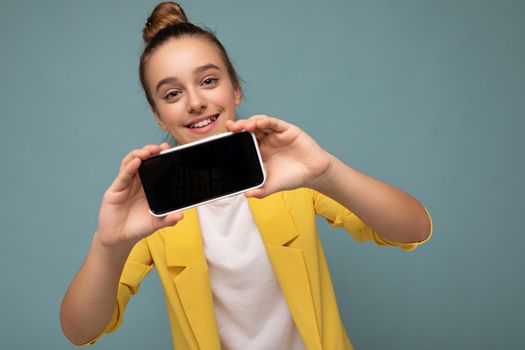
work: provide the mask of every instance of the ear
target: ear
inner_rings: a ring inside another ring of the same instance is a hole
[[[240,87],[235,87],[234,90],[234,100],[235,106],[239,106],[241,104],[243,95],[242,91]]]
[[[155,107],[152,106],[151,109],[152,113],[153,113],[158,124],[161,129],[166,130],[167,130],[165,125],[162,120],[158,112]]]

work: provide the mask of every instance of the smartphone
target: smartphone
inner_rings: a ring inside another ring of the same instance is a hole
[[[231,196],[262,186],[265,182],[266,176],[258,145],[254,134],[244,131],[237,133],[227,132],[194,142],[168,149],[143,161],[138,171],[145,193],[151,213],[155,216],[161,217],[175,211],[179,211],[226,197]]]

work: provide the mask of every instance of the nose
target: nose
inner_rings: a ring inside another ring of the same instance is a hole
[[[187,96],[188,94],[188,103],[187,107],[189,113],[200,113],[206,109],[207,107],[207,102],[205,98],[197,91],[188,91]]]

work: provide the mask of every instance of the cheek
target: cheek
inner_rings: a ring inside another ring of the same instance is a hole
[[[225,85],[215,89],[208,90],[206,94],[207,94],[207,97],[210,101],[214,101],[215,103],[219,103],[223,105],[234,104],[234,90]]]
[[[180,123],[183,119],[184,115],[184,111],[180,104],[171,104],[173,105],[168,105],[164,106],[158,110],[162,121],[167,124],[176,124]]]

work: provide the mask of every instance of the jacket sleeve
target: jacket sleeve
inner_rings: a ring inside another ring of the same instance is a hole
[[[358,242],[371,241],[381,246],[397,246],[407,251],[412,251],[418,246],[429,240],[432,234],[432,222],[429,236],[423,241],[404,243],[392,241],[383,237],[368,226],[359,218],[353,213],[337,202],[330,198],[318,192],[312,190],[315,210],[317,214],[323,216],[331,226],[338,227],[342,227],[354,237]],[[430,220],[430,215],[425,207]]]
[[[141,282],[145,277],[153,268],[154,264],[145,238],[136,244],[132,250],[124,266],[119,282],[117,299],[113,314],[111,319],[108,323],[105,328],[97,337],[86,343],[83,345],[92,345],[101,337],[105,334],[115,331],[119,327],[123,320],[124,310],[132,295],[136,294]]]

